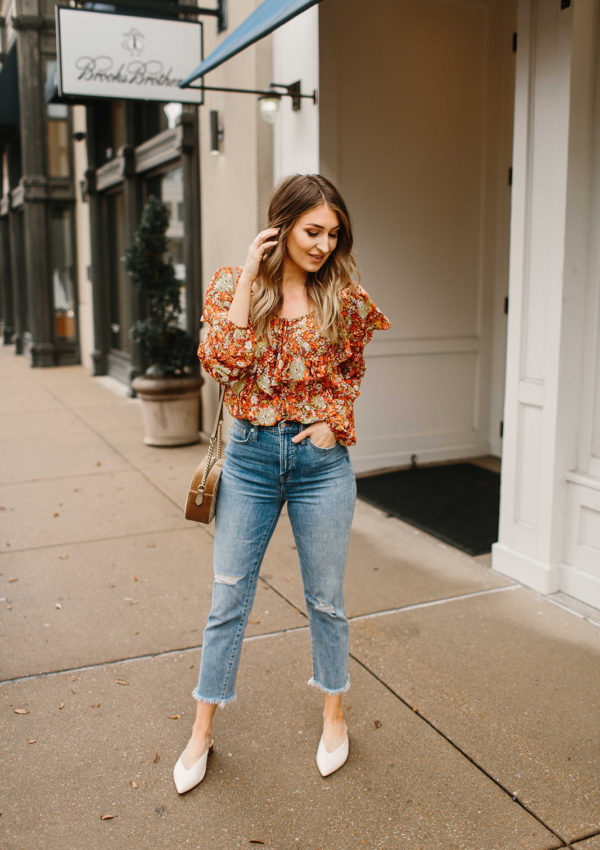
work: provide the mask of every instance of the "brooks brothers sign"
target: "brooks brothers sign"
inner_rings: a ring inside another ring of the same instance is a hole
[[[179,84],[202,60],[202,23],[196,23],[121,15],[60,7],[56,7],[56,21],[58,65],[58,88],[61,95],[201,103],[203,93],[192,88],[180,89]]]

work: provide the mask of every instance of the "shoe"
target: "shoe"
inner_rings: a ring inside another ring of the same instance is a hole
[[[337,770],[346,762],[349,752],[349,740],[347,734],[344,740],[334,751],[330,752],[326,751],[322,735],[319,743],[316,756],[316,760],[317,766],[322,776],[326,776]]]
[[[180,756],[173,770],[173,777],[178,794],[182,794],[190,790],[201,782],[205,775],[208,756],[213,747],[214,742],[212,740],[210,746],[189,769],[185,768],[182,761],[182,757]]]

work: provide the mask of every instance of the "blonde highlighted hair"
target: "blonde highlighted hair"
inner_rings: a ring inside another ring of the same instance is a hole
[[[306,283],[308,296],[314,310],[316,324],[321,334],[333,342],[337,341],[343,331],[340,306],[342,289],[351,284],[354,278],[358,279],[358,272],[352,251],[353,239],[350,218],[345,203],[333,184],[320,174],[304,175],[298,174],[285,179],[274,191],[268,208],[268,227],[280,227],[277,245],[262,262],[260,273],[256,280],[257,289],[251,301],[250,319],[257,338],[271,341],[270,324],[271,318],[279,313],[282,305],[281,283],[288,235],[301,215],[323,204],[336,213],[340,225],[336,246],[323,265],[316,273],[309,272]]]

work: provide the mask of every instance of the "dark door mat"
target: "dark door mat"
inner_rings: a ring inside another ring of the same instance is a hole
[[[500,474],[471,463],[458,463],[414,468],[384,473],[357,479],[358,494],[360,498],[401,519],[474,556],[489,552],[498,538]]]

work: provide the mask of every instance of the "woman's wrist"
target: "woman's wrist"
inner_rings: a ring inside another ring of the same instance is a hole
[[[254,282],[256,278],[251,276],[246,270],[247,269],[243,268],[237,284],[239,286],[250,288]]]

